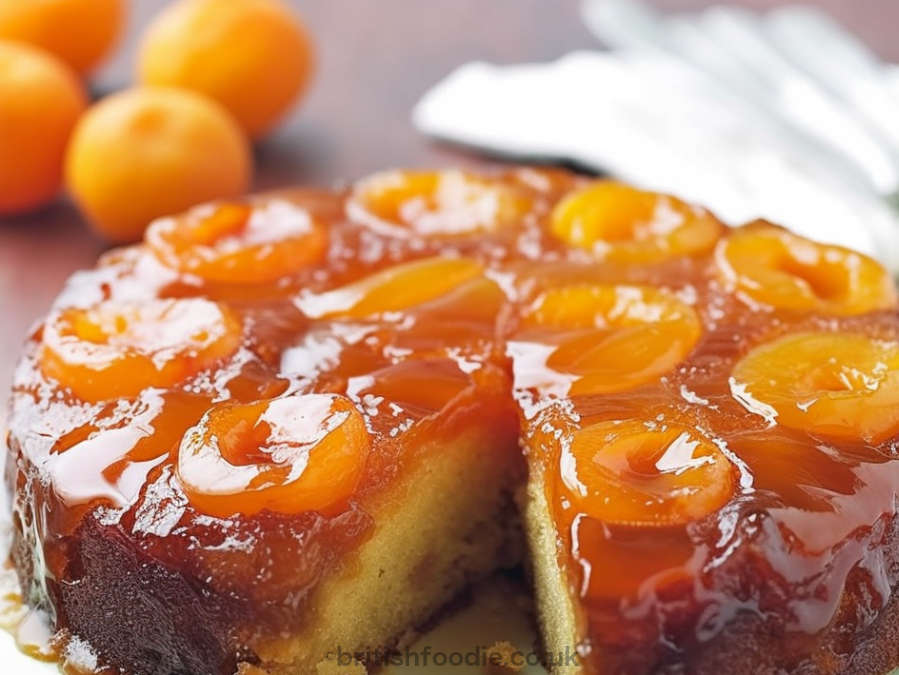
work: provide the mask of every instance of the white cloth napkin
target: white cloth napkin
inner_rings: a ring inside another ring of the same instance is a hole
[[[744,91],[733,90],[725,72],[710,72],[664,48],[621,39],[618,51],[577,51],[551,63],[498,66],[480,62],[463,65],[427,92],[412,112],[415,126],[428,135],[520,159],[564,159],[608,173],[640,186],[672,193],[706,205],[734,225],[762,216],[816,239],[852,247],[877,258],[899,274],[899,214],[884,195],[899,185],[899,159],[880,134],[868,133],[871,125],[846,114],[850,109],[813,80],[793,73],[767,81],[771,98],[756,106],[745,94],[748,79],[735,70],[733,84]],[[895,118],[899,125],[899,67],[883,68],[881,80],[864,84],[879,101],[896,99]],[[677,18],[683,28],[708,32],[709,13],[688,19]],[[676,26],[665,25],[664,36],[674,35]],[[723,62],[713,54],[716,69]]]

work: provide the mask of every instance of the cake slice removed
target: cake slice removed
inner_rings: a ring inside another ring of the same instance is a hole
[[[896,624],[899,551],[899,469],[894,459],[899,426],[899,318],[894,311],[871,311],[894,303],[894,293],[884,271],[859,254],[807,241],[764,223],[727,233],[713,254],[678,260],[677,274],[655,270],[660,279],[651,285],[572,268],[553,279],[527,280],[520,314],[510,325],[508,340],[529,474],[523,509],[547,664],[557,674],[746,673],[796,672],[882,674],[899,664]]]

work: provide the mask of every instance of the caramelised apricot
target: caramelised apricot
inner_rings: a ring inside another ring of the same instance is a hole
[[[266,400],[247,405],[220,405],[209,410],[198,423],[184,435],[179,450],[177,474],[188,498],[198,510],[217,517],[227,517],[237,513],[252,515],[264,510],[290,514],[333,509],[346,502],[356,489],[370,448],[370,441],[363,416],[348,398],[332,394],[306,394]]]
[[[569,447],[563,449],[561,479],[565,495],[574,509],[609,524],[644,526],[664,526],[681,525],[703,517],[719,509],[730,498],[735,486],[735,469],[730,461],[712,440],[694,429],[678,424],[648,424],[639,420],[599,422],[575,432]]]
[[[54,312],[45,323],[39,363],[44,374],[70,389],[83,400],[93,402],[114,398],[135,396],[145,389],[153,387],[170,387],[230,356],[239,346],[242,332],[240,320],[226,306],[201,299],[166,299],[131,303],[127,302],[106,301],[90,308],[68,308]]]
[[[718,245],[715,256],[720,276],[729,288],[751,303],[777,308],[801,311],[816,311],[833,314],[850,315],[894,307],[896,303],[896,289],[887,271],[871,258],[842,247],[817,243],[773,226],[751,226],[735,231]]]
[[[428,414],[442,410],[449,402],[467,388],[473,386],[472,378],[461,370],[456,362],[447,358],[426,358],[403,361],[384,367],[359,380],[364,383],[365,387],[353,392],[353,396],[360,398],[367,396],[391,406],[399,405],[406,409],[422,414]]]
[[[456,170],[436,171],[395,170],[375,174],[359,182],[355,188],[348,207],[351,215],[357,219],[375,226],[386,227],[392,231],[408,229],[424,235],[456,235],[475,232],[491,231],[506,225],[512,225],[524,217],[531,205],[531,200],[512,186]]]
[[[325,293],[303,295],[296,300],[297,307],[310,318],[359,318],[407,309],[442,296],[466,282],[483,274],[483,267],[475,261],[468,259],[433,257],[391,267],[352,283]]]
[[[678,256],[700,254],[712,249],[723,230],[723,226],[709,211],[667,195],[642,190],[610,180],[598,180],[572,192],[558,203],[551,214],[551,230],[559,238],[570,245],[589,250],[602,260],[625,263],[654,263]]]
[[[314,220],[305,209],[283,200],[274,199],[258,206],[245,203],[221,203],[197,207],[180,216],[163,218],[154,222],[146,232],[146,241],[151,251],[167,266],[182,272],[198,276],[207,281],[227,283],[264,283],[276,280],[322,259],[327,245],[327,231],[323,224]]]
[[[786,426],[833,438],[880,443],[899,432],[899,342],[875,339],[859,333],[837,332],[791,334],[756,347],[740,360],[733,369],[730,383],[733,394],[747,409]]]
[[[556,345],[545,362],[550,370],[575,376],[568,394],[598,394],[625,390],[648,382],[671,370],[688,355],[700,337],[702,330],[699,318],[691,307],[668,292],[649,286],[578,284],[548,290],[539,296],[524,316],[521,338]]]

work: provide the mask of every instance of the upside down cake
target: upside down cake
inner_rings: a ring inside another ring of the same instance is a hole
[[[846,249],[810,242],[764,221],[728,229],[706,210],[673,197],[553,170],[521,168],[483,175],[459,171],[388,171],[336,191],[296,190],[205,206],[152,223],[142,244],[108,253],[95,269],[76,274],[31,337],[16,373],[9,423],[7,481],[13,497],[14,561],[28,603],[49,612],[64,654],[89,652],[96,670],[127,673],[310,673],[334,649],[363,652],[393,644],[473,581],[524,559],[532,574],[547,665],[559,673],[883,673],[899,664],[899,529],[896,498],[899,481],[899,319],[893,282],[877,262]]]

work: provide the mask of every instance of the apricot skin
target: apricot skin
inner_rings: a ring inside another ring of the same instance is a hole
[[[208,96],[229,110],[246,133],[254,139],[265,135],[307,89],[313,74],[314,52],[311,38],[301,20],[285,3],[275,0],[180,0],[170,5],[158,15],[145,34],[139,54],[138,80],[145,85],[183,87]]]
[[[238,197],[248,189],[252,170],[252,161],[248,144],[233,119],[214,102],[187,91],[161,88],[130,89],[103,99],[86,113],[75,129],[66,157],[66,180],[73,198],[95,230],[111,242],[127,242],[139,239],[150,222],[158,217],[183,211],[194,205],[215,199]]]
[[[124,0],[0,0],[0,38],[27,43],[53,54],[66,63],[76,72],[83,75],[97,66],[113,45],[121,32],[126,14]]]
[[[85,92],[75,76],[64,64],[49,54],[23,44],[0,41],[0,214],[20,213],[45,205],[57,195],[61,186],[65,149],[71,133],[87,104]]]

